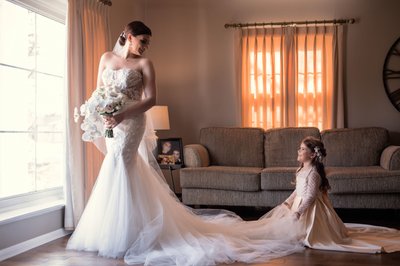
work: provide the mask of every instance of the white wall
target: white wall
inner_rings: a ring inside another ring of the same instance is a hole
[[[153,61],[157,70],[158,100],[159,104],[167,104],[170,108],[171,130],[159,133],[161,137],[181,136],[186,144],[197,142],[199,129],[206,126],[238,126],[238,109],[233,56],[233,29],[225,29],[223,24],[233,22],[258,22],[347,18],[356,18],[359,22],[348,27],[346,75],[346,115],[348,127],[381,126],[388,128],[396,143],[400,144],[400,113],[391,104],[385,93],[382,81],[382,68],[385,56],[390,46],[400,35],[400,17],[397,12],[400,8],[400,1],[395,0],[224,0],[146,0],[140,3],[143,8],[142,18],[153,29],[153,40],[148,55]]]

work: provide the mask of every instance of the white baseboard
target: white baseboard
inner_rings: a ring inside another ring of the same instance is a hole
[[[0,250],[0,262],[7,259],[27,251],[34,248],[52,241],[65,236],[71,233],[63,229],[59,229],[48,233],[23,242],[4,249]]]

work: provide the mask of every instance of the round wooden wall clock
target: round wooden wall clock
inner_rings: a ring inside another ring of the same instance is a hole
[[[388,52],[385,59],[383,70],[383,80],[385,89],[388,96],[390,100],[396,109],[400,112],[400,38],[398,38],[391,47]]]

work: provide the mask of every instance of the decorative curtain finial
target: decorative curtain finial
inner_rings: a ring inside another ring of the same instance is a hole
[[[105,5],[112,6],[112,0],[96,0],[99,2],[104,4]]]

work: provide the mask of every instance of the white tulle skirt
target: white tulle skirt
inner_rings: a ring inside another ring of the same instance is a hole
[[[115,138],[107,140],[107,152],[91,196],[83,214],[67,245],[68,249],[95,251],[101,256],[113,258],[123,258],[127,264],[162,265],[214,265],[218,263],[247,262],[264,262],[274,258],[281,257],[303,249],[297,234],[287,232],[287,227],[282,227],[282,219],[276,219],[275,223],[271,219],[255,222],[244,222],[235,213],[225,212],[209,215],[205,212],[201,215],[180,203],[157,172],[137,150],[144,132],[145,122],[144,115],[134,119],[126,120],[114,130]],[[289,225],[295,226],[290,216],[286,218]]]

